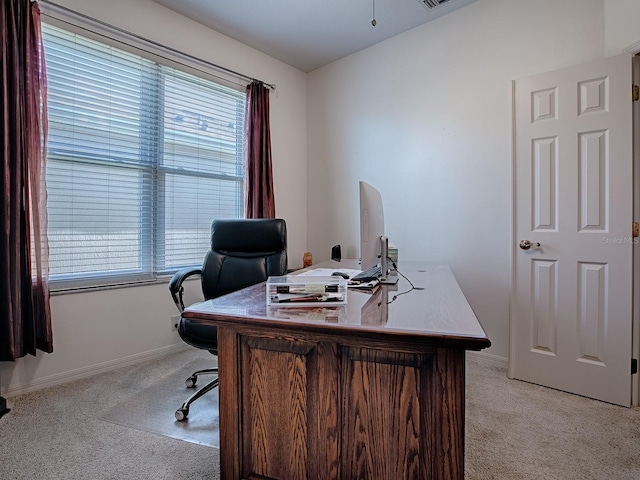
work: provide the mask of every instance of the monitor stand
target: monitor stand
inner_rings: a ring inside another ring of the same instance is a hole
[[[381,276],[380,283],[380,284],[387,285],[396,285],[398,282],[399,277],[396,275],[389,275],[389,274],[383,279]]]
[[[390,275],[389,261],[388,252],[388,238],[384,235],[380,237],[381,248],[380,249],[381,253],[380,262],[381,269],[380,284],[391,285],[397,284],[398,280],[398,275]]]

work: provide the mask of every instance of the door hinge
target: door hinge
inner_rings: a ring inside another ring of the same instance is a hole
[[[640,226],[638,222],[633,222],[632,227],[632,235],[635,239],[636,238],[640,236]]]
[[[638,101],[640,98],[640,90],[639,86],[634,84],[633,86],[632,84],[632,97],[633,101]]]
[[[634,358],[632,358],[631,361],[631,374],[637,374],[638,372],[638,360]]]

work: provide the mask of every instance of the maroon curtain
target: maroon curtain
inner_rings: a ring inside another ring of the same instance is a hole
[[[260,82],[254,82],[247,86],[247,97],[245,123],[246,153],[247,157],[245,179],[245,218],[275,218],[275,201],[273,187],[269,113],[269,88]]]
[[[39,6],[29,0],[2,0],[0,8],[0,100],[3,118],[0,127],[1,168],[0,185],[2,197],[0,249],[0,361],[14,360],[27,354],[36,355],[36,348],[50,353],[53,349],[48,280],[48,255],[46,203],[46,154],[45,150],[47,130],[46,103],[46,79]]]

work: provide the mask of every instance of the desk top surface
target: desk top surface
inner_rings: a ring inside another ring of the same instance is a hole
[[[215,299],[193,304],[182,313],[184,317],[221,326],[246,326],[289,329],[334,335],[354,335],[360,337],[396,338],[477,350],[489,347],[491,343],[468,303],[448,266],[441,264],[414,262],[400,262],[399,271],[407,277],[415,287],[425,288],[413,291],[409,282],[400,275],[398,285],[382,285],[373,293],[349,289],[347,305],[330,307],[267,307],[265,282]],[[328,261],[311,268],[357,268],[357,261],[344,260],[340,262]]]

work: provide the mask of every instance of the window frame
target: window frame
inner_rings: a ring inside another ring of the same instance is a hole
[[[213,69],[205,62],[167,47],[163,46],[71,11],[57,11],[54,7],[55,12],[43,11],[43,23],[83,36],[90,39],[140,56],[157,64],[157,70],[167,67],[210,81],[244,94],[247,82],[240,82],[238,77]],[[167,175],[180,169],[162,165],[157,156],[150,167],[154,193],[152,197],[154,205],[146,207],[153,210],[150,216],[152,223],[143,227],[152,230],[141,236],[141,242],[146,242],[141,248],[142,260],[140,264],[141,271],[132,275],[117,273],[112,274],[95,272],[50,278],[50,290],[52,294],[120,287],[137,286],[152,283],[164,283],[179,267],[168,267],[164,264],[160,265],[159,260],[164,258],[160,251],[164,249],[166,239],[163,212],[165,191],[161,186],[165,181]],[[244,186],[244,148],[236,150],[236,182]],[[237,216],[242,219],[244,212],[243,204],[244,200],[243,187],[238,192],[239,200]],[[236,128],[237,141],[244,143],[244,127]],[[155,146],[163,144],[163,130],[161,127]],[[158,88],[162,89],[162,73],[158,73]],[[156,111],[157,115],[163,116],[163,107],[159,105]],[[219,175],[202,173],[201,177],[215,177]]]

